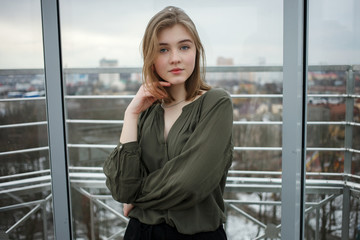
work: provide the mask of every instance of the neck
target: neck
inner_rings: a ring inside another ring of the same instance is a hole
[[[169,89],[170,94],[173,96],[174,100],[173,102],[178,102],[183,100],[186,99],[186,95],[187,95],[185,87],[185,84],[182,84],[178,85],[172,85]]]

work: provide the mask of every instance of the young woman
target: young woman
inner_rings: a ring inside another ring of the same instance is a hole
[[[172,239],[227,239],[222,225],[225,221],[223,194],[228,170],[232,161],[233,146],[232,141],[232,102],[228,94],[223,90],[210,88],[204,81],[204,51],[194,24],[184,11],[175,7],[167,7],[152,18],[148,25],[142,42],[144,63],[143,70],[143,84],[125,111],[124,122],[119,144],[105,161],[104,172],[107,177],[106,184],[110,190],[114,199],[124,204],[124,215],[130,218],[124,239]]]

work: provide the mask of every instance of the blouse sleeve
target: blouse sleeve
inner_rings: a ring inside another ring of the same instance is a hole
[[[232,103],[230,98],[227,94],[217,99],[201,117],[199,122],[184,147],[181,154],[170,160],[161,168],[151,173],[147,176],[143,178],[140,190],[136,198],[132,203],[136,206],[144,209],[165,210],[182,210],[193,206],[210,195],[219,184],[224,175],[227,171],[231,164],[233,148],[232,141],[232,128],[233,116]]]
[[[141,150],[137,142],[131,142],[123,144],[119,144],[111,153],[105,161],[103,167],[104,174],[106,175],[106,185],[110,191],[113,197],[116,201],[123,202],[130,202],[135,201],[140,188],[141,188],[142,180],[146,175],[146,170],[140,160]]]

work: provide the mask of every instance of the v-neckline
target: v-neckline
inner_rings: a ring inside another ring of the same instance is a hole
[[[165,112],[163,108],[159,105],[161,111],[161,118],[160,116],[161,122],[161,127],[160,125],[161,133],[161,138],[164,144],[168,144],[169,137],[173,131],[173,129],[177,124],[182,117],[184,113],[189,107],[202,99],[208,92],[212,90],[212,88],[204,93],[196,99],[183,107],[180,114],[173,124],[169,130],[166,139],[164,134],[165,132]]]
[[[180,115],[179,115],[170,128],[167,134],[167,136],[165,139],[165,113],[164,109],[162,109],[161,113],[161,123],[162,123],[160,127],[161,131],[161,136],[164,143],[167,144],[170,135],[177,123],[184,113],[184,108],[182,108],[181,111]]]

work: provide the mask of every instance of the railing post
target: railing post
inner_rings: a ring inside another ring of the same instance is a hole
[[[315,240],[319,240],[320,222],[320,218],[319,220],[320,214],[320,210],[318,205],[316,208],[316,221],[315,236]]]
[[[94,212],[94,205],[93,200],[90,196],[89,198],[90,206],[90,213],[91,229],[91,239],[94,240],[95,240],[95,222],[94,217],[95,219]]]
[[[346,110],[345,119],[346,123],[345,128],[345,141],[344,145],[345,149],[344,158],[344,171],[345,177],[344,182],[346,183],[348,180],[345,174],[351,174],[352,152],[348,150],[352,148],[353,126],[349,123],[353,122],[354,97],[349,96],[354,93],[354,84],[353,69],[351,65],[347,72],[346,85],[346,93],[348,97],[346,97]],[[344,186],[343,193],[343,198],[342,221],[342,240],[350,239],[349,238],[350,211],[350,190],[348,186]]]
[[[48,232],[47,219],[46,206],[48,202],[46,199],[41,203],[41,208],[43,223],[43,239],[48,239]]]

